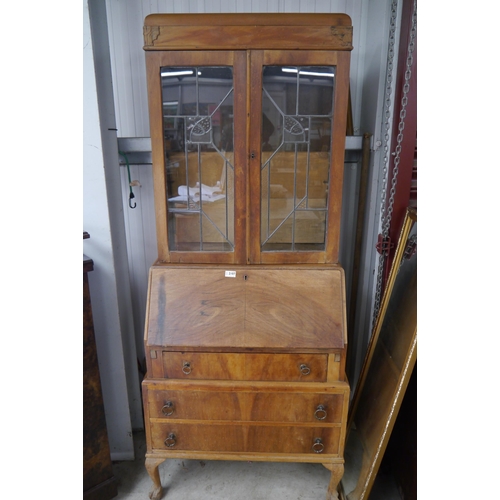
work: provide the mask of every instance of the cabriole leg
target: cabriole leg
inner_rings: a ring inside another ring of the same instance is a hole
[[[160,500],[163,494],[158,467],[166,459],[160,458],[146,458],[145,465],[147,471],[149,475],[153,482],[153,486],[149,494],[149,498],[152,500]]]
[[[338,500],[339,498],[337,489],[340,482],[344,473],[344,464],[325,464],[323,465],[331,471],[331,475],[326,497],[326,500]]]

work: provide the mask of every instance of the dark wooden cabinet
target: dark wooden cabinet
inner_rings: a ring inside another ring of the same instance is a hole
[[[154,177],[158,259],[150,271],[145,336],[147,374],[143,386],[147,444],[146,465],[154,484],[150,497],[156,500],[163,494],[157,466],[167,458],[303,462],[320,463],[332,471],[326,499],[337,498],[337,486],[343,473],[343,457],[350,386],[345,379],[346,329],[344,272],[338,263],[340,220],[352,31],[349,16],[320,14],[182,15],[157,14],[146,17],[144,29]]]
[[[95,339],[88,276],[89,272],[93,270],[93,261],[84,256],[83,261],[83,468],[83,499],[88,500],[107,500],[117,496],[117,485],[113,473],[103,402]]]

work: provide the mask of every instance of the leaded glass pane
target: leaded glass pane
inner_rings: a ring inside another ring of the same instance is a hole
[[[276,66],[266,66],[263,70],[263,95],[261,173],[261,251],[325,251],[329,173],[335,74],[335,66],[298,66],[294,67]]]
[[[161,67],[166,179],[166,187],[168,203],[168,237],[170,250],[197,251],[234,251],[234,181],[233,126],[233,72],[231,67]]]

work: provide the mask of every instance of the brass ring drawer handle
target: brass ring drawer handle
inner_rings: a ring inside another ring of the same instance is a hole
[[[312,450],[316,453],[320,453],[323,452],[324,448],[324,445],[321,438],[316,438],[312,446]]]
[[[172,401],[167,401],[161,410],[164,416],[169,416],[173,414],[175,410],[174,407],[174,405]]]
[[[174,433],[170,433],[166,439],[165,438],[164,444],[168,447],[174,447],[176,444],[176,437]]]
[[[192,370],[191,365],[188,361],[184,361],[183,363],[182,372],[187,375],[189,375],[190,374]]]
[[[302,375],[309,375],[311,371],[309,367],[305,364],[301,364],[299,368]]]
[[[326,419],[327,415],[327,413],[326,409],[324,405],[318,405],[314,413],[314,417],[319,420],[322,420]]]

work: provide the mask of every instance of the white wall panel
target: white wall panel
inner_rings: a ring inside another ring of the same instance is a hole
[[[133,294],[132,298],[136,348],[139,361],[143,364],[144,357],[143,331],[145,322],[146,302],[149,269],[156,259],[158,254],[157,249],[152,172],[152,165],[130,165],[131,180],[139,182],[140,186],[133,186],[134,200],[136,206],[133,210],[129,205],[129,184],[126,166],[120,167],[123,197],[123,207],[126,224],[127,240],[127,249],[129,257],[129,268],[131,287]]]

